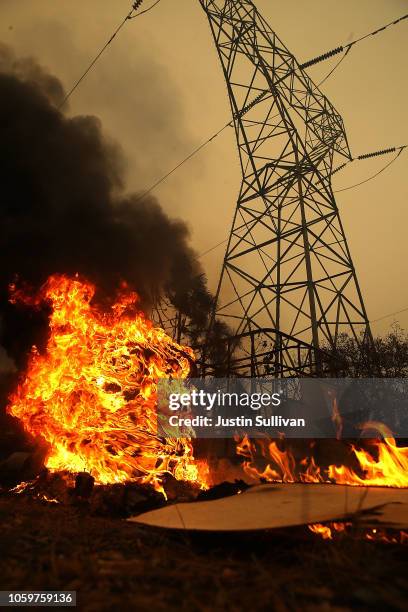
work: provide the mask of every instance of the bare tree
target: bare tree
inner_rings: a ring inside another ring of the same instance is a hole
[[[358,341],[345,333],[340,335],[336,349],[324,346],[323,359],[324,370],[333,376],[340,377],[375,377],[404,378],[408,376],[408,334],[396,322],[385,336],[374,338],[373,344],[362,339]]]

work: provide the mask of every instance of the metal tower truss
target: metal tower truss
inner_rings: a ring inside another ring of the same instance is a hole
[[[242,357],[248,356],[252,373],[262,373],[255,367],[259,342],[270,347],[269,371],[277,375],[309,375],[319,371],[319,353],[323,347],[335,347],[341,332],[348,332],[359,340],[370,331],[366,312],[332,188],[331,175],[335,166],[351,156],[341,116],[310,78],[263,18],[251,0],[199,0],[208,18],[226,81],[232,112],[242,173],[242,181],[218,288],[216,316],[226,321],[242,341]]]
[[[182,316],[180,312],[176,310],[167,296],[162,296],[160,300],[157,301],[150,314],[151,319],[155,325],[160,327],[171,337],[179,343],[185,340],[182,334]]]

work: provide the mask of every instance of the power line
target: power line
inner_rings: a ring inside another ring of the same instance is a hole
[[[354,188],[370,181],[386,170],[392,163],[394,163],[402,152],[408,145],[403,145],[399,147],[394,147],[364,154],[362,154],[344,163],[333,171],[332,174],[336,173],[355,160],[363,160],[387,154],[393,152],[398,151],[397,155],[381,169],[371,176],[363,181],[347,187],[333,191],[336,193],[348,190]],[[228,239],[225,239],[198,255],[198,258],[201,258],[213,251],[220,246],[226,243]]]
[[[406,307],[398,311],[393,312],[370,321],[370,323],[375,323],[379,321],[383,320],[392,316],[394,316],[408,311],[408,307]]]
[[[406,14],[402,16],[393,21],[392,21],[376,30],[369,33],[352,42],[345,45],[345,47],[349,47],[354,45],[371,36],[374,36],[385,30],[390,27],[399,23],[404,20],[408,18],[408,14]]]
[[[135,200],[136,202],[142,199],[152,192],[155,188],[167,179],[183,165],[220,134],[231,124],[229,122],[218,131],[209,138],[198,146],[188,155],[182,160],[174,167],[160,178],[146,190],[139,194]]]
[[[156,2],[154,2],[154,4],[140,12],[136,15],[129,17],[129,19],[133,19],[137,17],[139,17],[153,9],[161,0],[156,0]],[[141,5],[141,2],[140,3]]]
[[[345,53],[335,65],[329,73],[318,83],[318,87],[320,88],[322,84],[326,82],[330,76],[334,73],[344,60],[347,56],[351,49],[351,47],[349,47]]]
[[[397,160],[400,155],[407,145],[403,145],[405,146],[400,147],[398,152],[394,158],[378,171],[376,173],[364,180],[355,184],[339,189],[335,190],[334,193],[337,193],[349,190],[362,185],[372,180],[378,176],[382,173]],[[362,156],[356,159],[364,159],[367,157],[375,156],[373,155]]]
[[[369,37],[374,36],[394,25],[396,25],[402,21],[408,18],[408,14],[407,14],[399,18],[351,42],[337,47],[306,62],[300,65],[300,68],[304,69],[326,60],[332,57],[337,54],[345,52],[345,56],[348,54],[352,47]],[[333,71],[338,66],[336,65]],[[343,61],[341,60],[338,65]],[[328,76],[330,76],[330,72]]]
[[[405,149],[408,145],[402,145],[398,147],[392,147],[363,154],[361,154],[355,158],[352,157],[330,172],[332,176],[336,173],[344,168],[351,163],[356,160],[363,160],[371,158],[385,155],[400,150]]]
[[[220,246],[224,244],[228,241],[228,239],[224,239],[224,240],[218,243],[202,253],[198,255],[198,258],[201,258],[213,251]]]
[[[143,15],[153,9],[162,0],[157,0],[149,7],[143,11],[133,15],[144,0],[138,0],[133,3],[131,11],[127,15],[81,76],[75,83],[60,104],[58,108],[62,108],[80,84],[92,69],[98,60],[123,27],[127,21]],[[301,68],[317,63],[347,49],[345,54],[341,59],[319,84],[318,87],[329,78],[345,58],[350,50],[352,46],[370,36],[377,34],[391,26],[396,24],[408,17],[408,15],[406,15],[344,46],[339,47],[308,62],[301,65]],[[141,200],[149,194],[156,188],[217,137],[228,127],[232,125],[232,121],[228,121],[224,126],[198,146],[175,166],[139,195],[137,200]],[[267,90],[259,94],[252,102],[247,105],[240,111],[239,116],[243,116],[269,93]]]
[[[109,39],[94,58],[83,73],[73,85],[57,108],[60,109],[65,105],[74,92],[96,64],[99,59],[121,30],[123,28],[127,21],[143,15],[153,9],[161,0],[158,0],[151,6],[143,11],[135,15],[132,14],[138,10],[139,6],[142,4],[143,0],[136,0],[132,5],[132,9],[126,16],[113,33]]]
[[[340,60],[323,79],[318,85],[319,87],[331,76],[348,54],[353,46],[370,36],[373,36],[393,25],[395,25],[408,18],[407,14],[374,31],[369,33],[350,43],[341,46],[299,66],[302,68],[315,64],[329,58],[338,53],[345,51],[344,55]],[[157,186],[163,182],[219,135],[228,127],[232,125],[232,121],[228,121],[225,125],[195,149],[174,167],[159,179],[145,191],[141,193],[138,199],[141,199],[152,192]],[[270,91],[262,91],[255,99],[244,107],[239,113],[239,117],[243,116],[254,106],[263,99]],[[340,168],[337,168],[334,172],[338,171]],[[206,251],[202,256],[208,253]],[[345,163],[341,168],[345,166]]]

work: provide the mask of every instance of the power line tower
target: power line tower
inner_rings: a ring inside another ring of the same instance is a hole
[[[331,178],[335,164],[351,158],[342,118],[262,17],[251,0],[199,0],[208,18],[226,81],[235,129],[242,175],[242,181],[218,287],[216,316],[226,321],[241,341],[241,353],[231,371],[255,375],[295,376],[318,374],[321,370],[320,355],[323,347],[335,348],[341,331],[351,333],[359,342],[365,336],[371,337],[368,319],[333,192]]]

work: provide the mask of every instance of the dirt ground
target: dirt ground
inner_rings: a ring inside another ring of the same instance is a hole
[[[34,500],[3,495],[0,499],[0,589],[77,590],[78,609],[91,611],[146,610],[275,610],[279,612],[290,610],[322,611],[369,610],[407,610],[408,580],[406,569],[407,546],[365,541],[349,537],[328,543],[305,528],[240,536],[219,534],[191,537],[184,534],[159,532],[117,519],[95,518],[82,508],[49,504]]]

